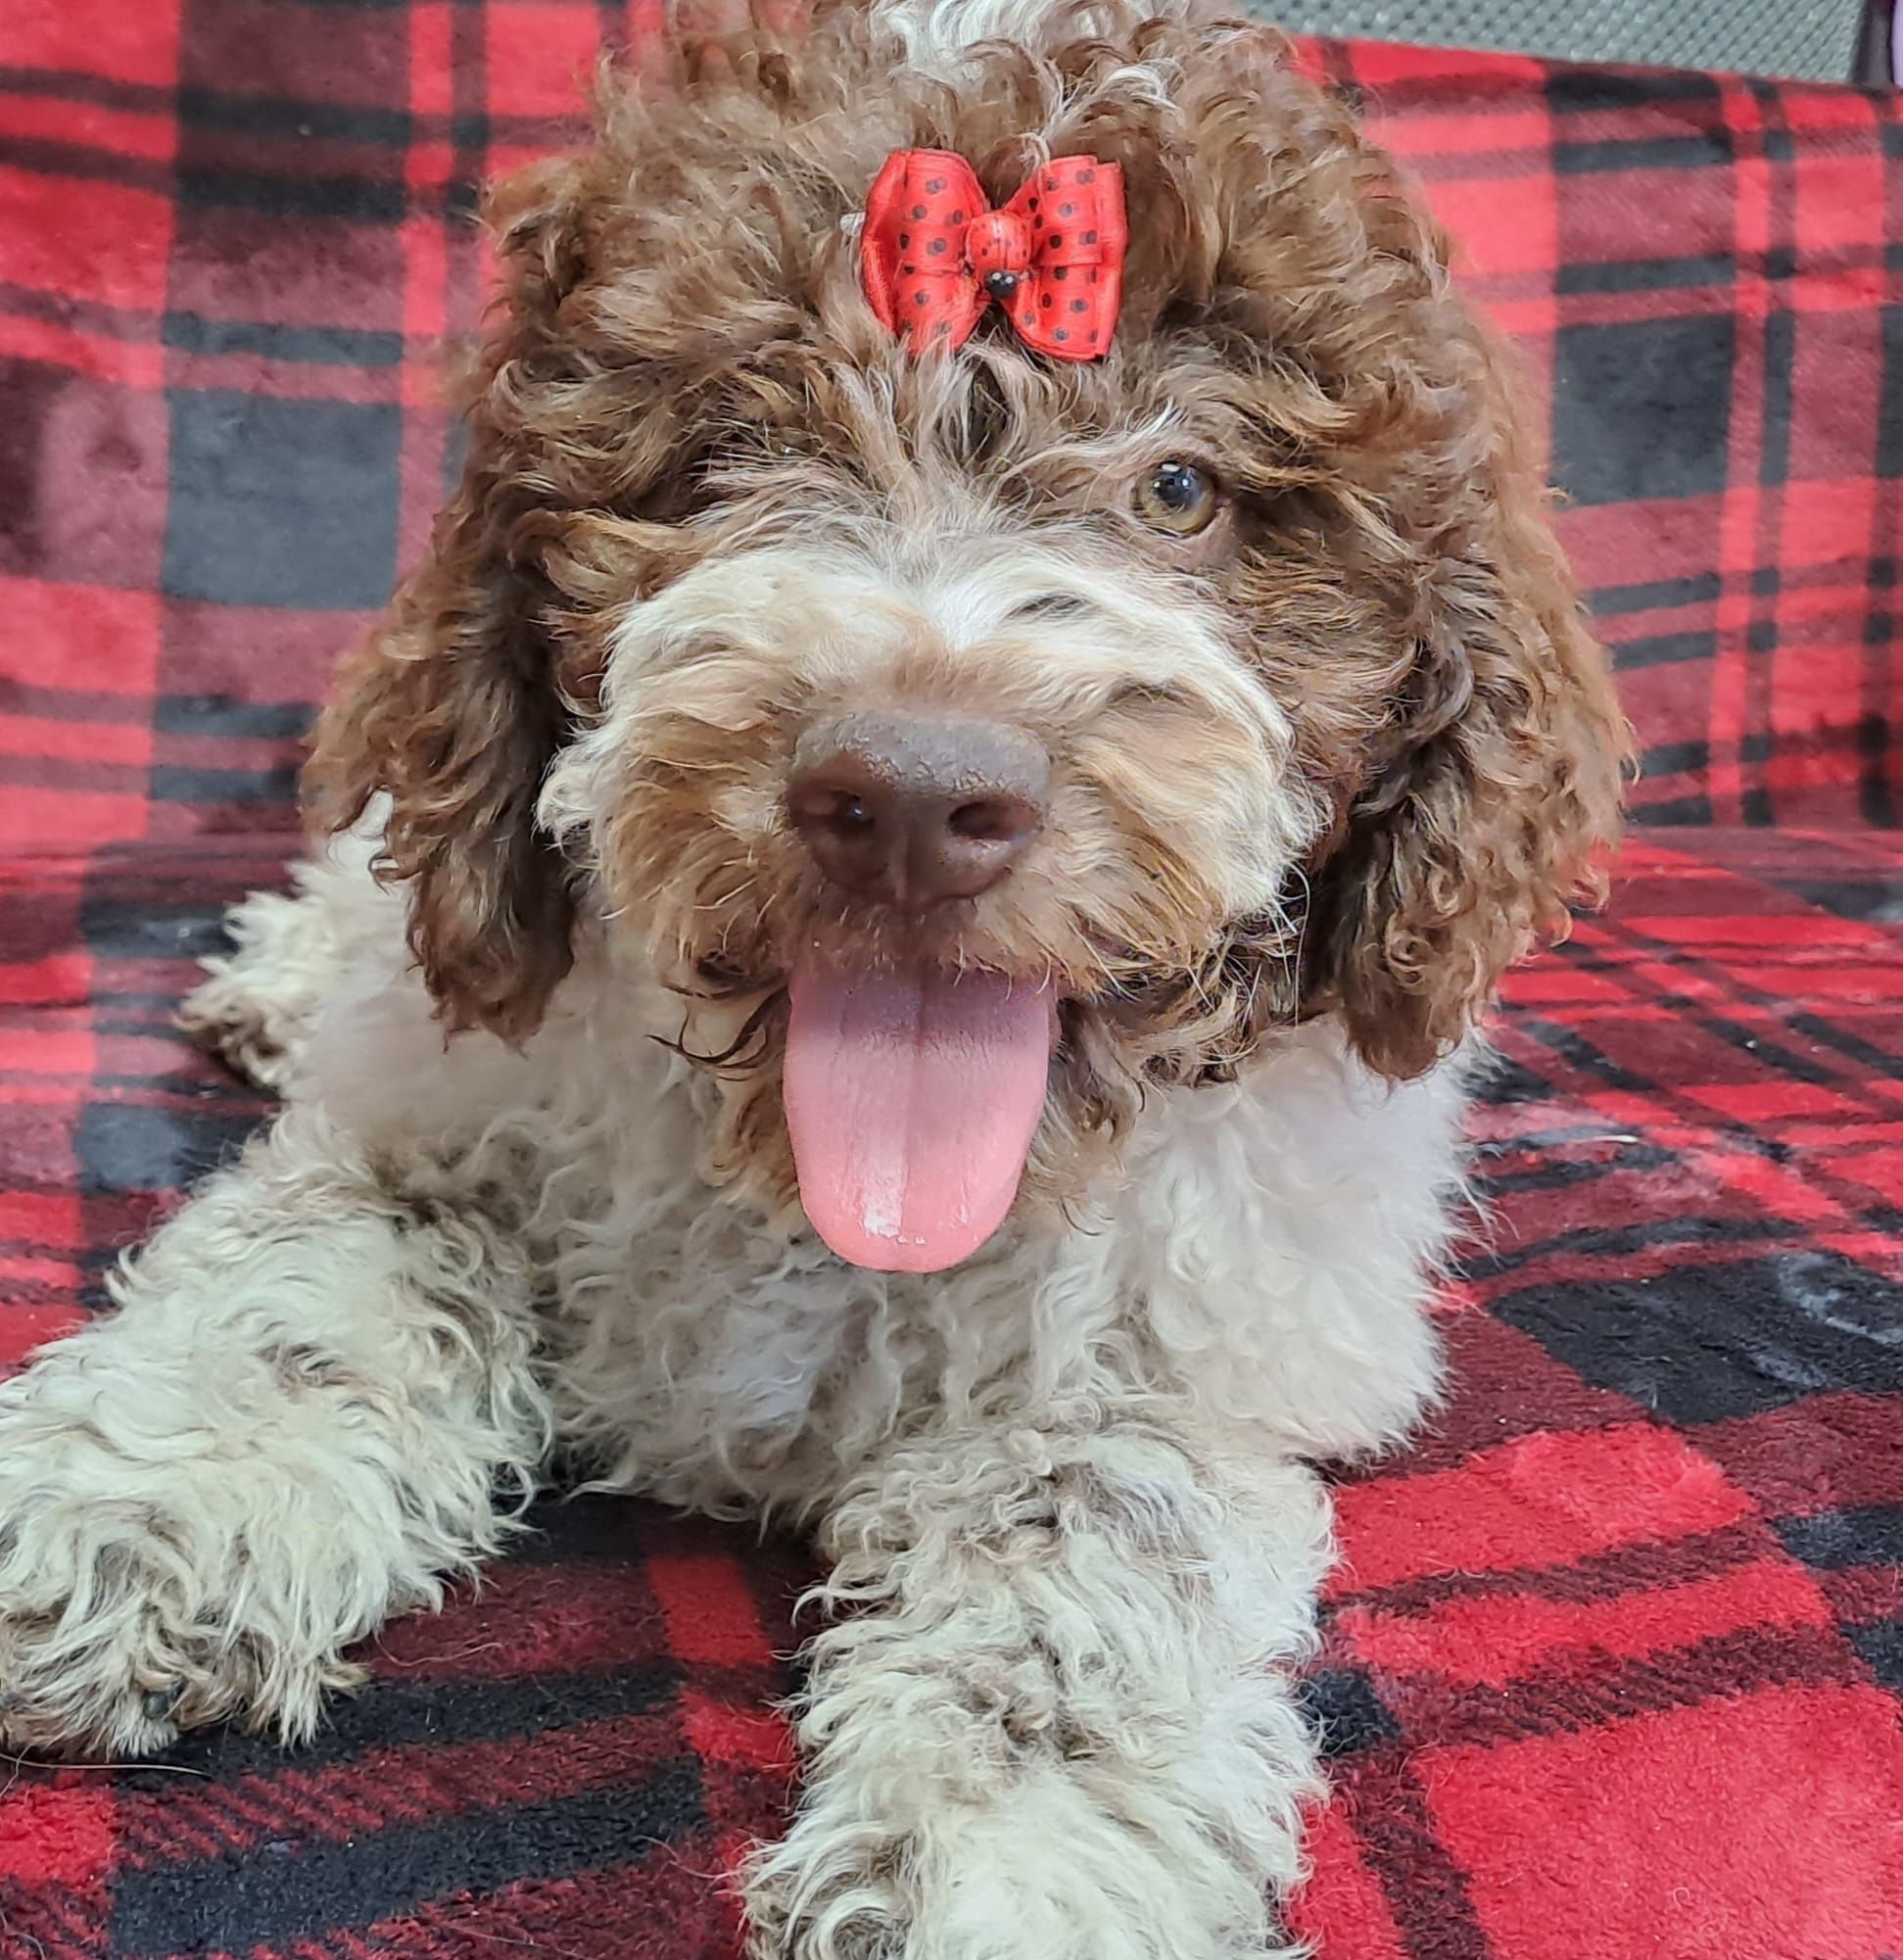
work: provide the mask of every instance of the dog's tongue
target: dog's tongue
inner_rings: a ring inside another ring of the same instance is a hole
[[[1052,988],[926,963],[845,969],[813,958],[793,972],[784,1073],[785,1109],[804,1209],[816,1232],[842,1260],[878,1270],[935,1271],[967,1259],[994,1233],[1013,1203],[1045,1099],[1056,1023]]]

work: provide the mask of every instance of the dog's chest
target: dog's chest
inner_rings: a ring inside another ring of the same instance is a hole
[[[1364,1447],[1403,1423],[1432,1381],[1431,1346],[1420,1318],[1424,1265],[1439,1253],[1459,1089],[1452,1079],[1382,1096],[1352,1082],[1330,1035],[1307,1034],[1244,1089],[1157,1098],[1119,1180],[1062,1228],[1013,1227],[974,1262],[932,1276],[892,1277],[860,1270],[708,1186],[700,1171],[706,1124],[691,1072],[649,1041],[605,1040],[598,1011],[555,1076],[568,1092],[542,1136],[547,1171],[537,1234],[557,1334],[556,1395],[564,1425],[630,1483],[698,1506],[819,1500],[901,1431],[1015,1409],[1152,1393],[1331,1448]]]
[[[801,1502],[822,1495],[903,1428],[981,1406],[1006,1383],[1019,1393],[1035,1380],[1080,1387],[1093,1367],[1093,1340],[1114,1322],[1120,1305],[1102,1240],[1066,1231],[1009,1233],[968,1267],[926,1277],[878,1274],[846,1267],[806,1234],[790,1238],[745,1206],[728,1203],[652,1152],[662,1137],[652,1132],[600,1171],[596,1205],[555,1226],[545,1249],[564,1341],[557,1390],[567,1423],[613,1456],[630,1482],[704,1507],[724,1489],[748,1502]],[[691,1143],[685,1124],[669,1141],[679,1151]]]

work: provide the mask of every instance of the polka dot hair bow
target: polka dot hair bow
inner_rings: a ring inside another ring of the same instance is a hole
[[[860,249],[864,288],[877,316],[917,356],[935,344],[954,351],[965,342],[989,305],[999,305],[1028,348],[1059,359],[1091,360],[1107,352],[1118,313],[1127,232],[1120,168],[1089,157],[1064,157],[1038,168],[1003,208],[991,209],[967,160],[943,151],[914,150],[888,156],[869,195]]]

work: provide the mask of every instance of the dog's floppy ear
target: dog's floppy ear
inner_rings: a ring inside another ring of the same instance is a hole
[[[1542,481],[1528,466],[1510,404],[1498,401],[1501,432],[1489,464],[1488,520],[1459,558],[1444,559],[1396,723],[1349,808],[1335,845],[1311,868],[1302,977],[1305,1009],[1340,1012],[1356,1049],[1373,1069],[1396,1079],[1419,1074],[1466,1034],[1505,969],[1541,938],[1564,935],[1573,902],[1602,897],[1601,851],[1617,835],[1627,738],[1604,658],[1581,620],[1569,572],[1547,524]]]
[[[378,794],[390,799],[378,876],[407,885],[410,945],[448,1028],[485,1027],[513,1039],[532,1030],[569,964],[574,900],[561,861],[535,826],[536,796],[569,721],[543,622],[547,594],[533,561],[528,458],[515,398],[548,344],[560,301],[582,275],[579,166],[540,166],[498,188],[487,207],[504,271],[504,311],[483,352],[471,413],[470,446],[459,488],[438,520],[430,551],[366,644],[343,664],[304,780],[314,822],[332,832],[356,823]]]

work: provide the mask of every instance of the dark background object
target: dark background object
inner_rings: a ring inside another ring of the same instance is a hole
[[[1717,71],[1839,81],[1862,72],[1858,60],[1862,0],[1255,0],[1255,10],[1298,31],[1381,38],[1431,46],[1479,48],[1535,54],[1546,58]]]
[[[1858,83],[1868,86],[1894,86],[1896,78],[1894,60],[1895,14],[1894,0],[1866,0],[1858,34],[1853,74]]]

